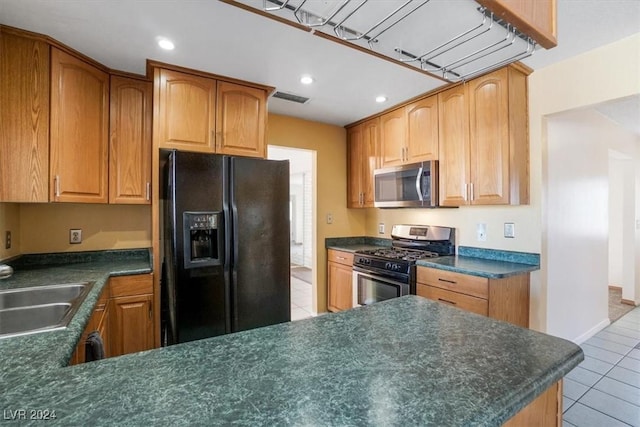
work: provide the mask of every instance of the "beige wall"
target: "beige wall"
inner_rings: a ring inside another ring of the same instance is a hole
[[[151,246],[151,235],[150,206],[52,203],[48,204],[20,204],[20,252],[24,254],[29,253],[68,252],[113,249],[144,248]],[[83,243],[73,245],[69,244],[69,231],[72,227],[82,229]]]
[[[16,256],[20,254],[20,228],[19,205],[10,203],[0,203],[0,261],[9,258]],[[11,231],[12,237],[12,246],[10,250],[5,249],[5,231]]]
[[[316,158],[315,180],[316,210],[314,220],[317,224],[315,232],[315,262],[314,266],[317,276],[314,284],[317,288],[316,311],[321,312],[326,311],[326,261],[325,237],[360,236],[365,234],[365,211],[346,208],[347,191],[346,186],[347,173],[346,132],[344,128],[280,115],[270,114],[268,118],[268,144],[272,145],[313,150],[317,153]],[[333,214],[333,224],[327,224],[325,220],[327,212]]]

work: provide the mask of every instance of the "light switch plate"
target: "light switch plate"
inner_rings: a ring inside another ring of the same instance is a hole
[[[478,223],[477,226],[477,240],[480,241],[486,241],[487,237],[487,225],[484,223]]]
[[[332,224],[333,222],[333,215],[331,213],[327,213],[326,218],[326,223],[328,224]]]
[[[504,237],[507,238],[515,238],[515,224],[513,223],[504,223]]]
[[[379,235],[380,234],[384,234],[385,232],[385,224],[383,223],[379,223],[378,228]]]

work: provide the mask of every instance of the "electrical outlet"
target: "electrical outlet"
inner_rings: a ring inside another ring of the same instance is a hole
[[[12,244],[11,231],[6,231],[5,245],[5,249],[10,249]]]
[[[328,224],[332,224],[333,222],[333,215],[331,213],[327,213],[326,218],[326,223]]]
[[[69,239],[69,243],[72,244],[78,244],[82,242],[82,230],[80,229],[70,229]]]
[[[515,238],[515,224],[513,223],[504,223],[504,237],[507,238]]]
[[[385,232],[385,223],[379,223],[378,228],[379,235],[380,234],[384,234]]]
[[[478,223],[477,226],[477,240],[480,241],[486,241],[487,237],[487,225],[484,223]]]

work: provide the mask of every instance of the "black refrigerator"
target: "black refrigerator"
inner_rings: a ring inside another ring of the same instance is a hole
[[[161,157],[164,161],[161,197],[164,205],[163,220],[163,265],[161,291],[163,345],[170,345],[290,321],[290,277],[289,162],[176,151],[162,150]]]

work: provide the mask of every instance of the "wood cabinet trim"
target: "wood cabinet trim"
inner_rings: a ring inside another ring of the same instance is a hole
[[[147,78],[153,78],[155,69],[164,69],[177,72],[219,81],[221,81],[264,90],[268,96],[275,91],[275,87],[260,84],[211,73],[162,62],[147,59]]]

